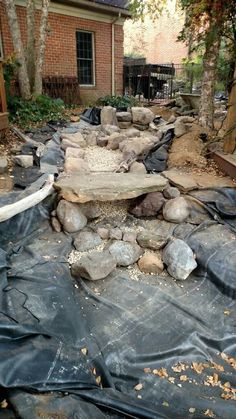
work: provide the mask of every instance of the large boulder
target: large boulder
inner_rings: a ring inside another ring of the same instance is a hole
[[[162,193],[160,192],[151,192],[146,195],[141,201],[139,199],[138,201],[135,205],[131,203],[131,206],[129,210],[130,213],[138,217],[147,216],[154,216],[160,211],[163,206],[165,202],[165,200]]]
[[[132,107],[131,112],[132,110],[132,119],[135,124],[147,125],[151,122],[152,122],[155,117],[155,116],[151,110],[147,108],[141,107]]]
[[[67,147],[65,151],[65,158],[79,158],[83,159],[85,155],[85,150],[80,148],[71,147]]]
[[[113,150],[115,150],[119,148],[119,144],[123,141],[127,140],[126,136],[120,133],[116,132],[107,137],[106,137],[108,141],[107,144],[107,148]]]
[[[140,233],[139,233],[137,237],[137,241],[140,246],[144,248],[148,248],[153,250],[157,250],[162,248],[166,245],[167,241],[167,237],[164,237],[157,234],[153,232],[149,231],[145,231]]]
[[[163,252],[163,261],[167,266],[167,270],[169,274],[173,277],[178,280],[183,280],[187,279],[190,274],[197,266],[194,255],[191,249],[183,240],[177,239],[172,239],[168,245],[165,248]]]
[[[118,126],[118,123],[116,115],[116,109],[110,106],[106,106],[102,108],[101,113],[101,124],[102,126],[107,125],[114,125]]]
[[[27,168],[33,166],[33,155],[17,155],[12,158],[12,159],[16,164],[22,167]]]
[[[116,132],[120,133],[118,132],[120,132],[120,128],[118,126],[114,125],[113,125],[107,124],[109,125],[104,125],[102,128],[104,134],[109,136],[110,135]]]
[[[66,201],[62,199],[59,203],[56,210],[58,219],[62,225],[64,230],[69,233],[73,233],[78,231],[82,229],[86,226],[87,222],[87,219],[80,208],[79,205],[72,203]]]
[[[164,270],[164,266],[160,256],[161,255],[149,252],[148,252],[139,259],[138,264],[140,270],[145,273],[155,274],[159,274]]]
[[[123,141],[119,144],[119,148],[123,153],[124,158],[125,158],[131,155],[138,156],[148,151],[152,148],[153,144],[149,137],[143,137],[141,138],[134,138],[127,140]]]
[[[171,199],[165,203],[163,210],[163,216],[165,220],[171,222],[176,223],[180,223],[185,221],[188,217],[190,213],[188,205],[186,201],[183,197],[176,197],[178,198]]]
[[[102,241],[99,235],[96,233],[92,231],[80,231],[75,238],[74,243],[75,249],[81,252],[87,251],[94,248],[98,246],[102,243]]]
[[[131,112],[127,112],[129,111],[125,112],[118,112],[116,113],[117,119],[120,122],[130,122],[132,121],[132,117]]]
[[[89,173],[90,171],[89,166],[87,162],[81,158],[71,157],[66,158],[64,168],[64,169],[66,173],[81,173],[79,172],[85,173]]]
[[[109,246],[109,251],[113,256],[116,260],[118,266],[128,266],[134,264],[140,257],[143,253],[143,250],[135,243],[120,241],[116,241]]]
[[[116,259],[108,251],[100,252],[95,251],[80,259],[71,266],[72,275],[77,276],[88,279],[93,281],[106,278],[116,267]]]
[[[86,142],[83,136],[80,132],[77,132],[72,134],[61,133],[62,143],[65,144],[64,140],[68,140],[66,141],[73,143],[77,145],[77,147],[82,147],[80,148],[86,147]]]
[[[145,166],[142,162],[138,162],[136,161],[132,163],[129,170],[130,173],[141,173],[146,174],[147,172]]]
[[[140,137],[141,134],[139,130],[135,128],[132,127],[127,129],[121,132],[126,135],[125,136],[129,138]]]

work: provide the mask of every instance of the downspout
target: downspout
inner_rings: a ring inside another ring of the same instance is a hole
[[[112,94],[114,97],[115,93],[115,24],[120,18],[121,17],[121,13],[119,13],[118,17],[115,18],[112,22]]]

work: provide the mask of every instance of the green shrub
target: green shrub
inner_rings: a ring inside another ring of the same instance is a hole
[[[111,106],[117,108],[124,108],[128,107],[137,106],[138,105],[138,101],[133,97],[129,96],[112,96],[108,95],[104,97],[102,97],[98,100],[98,104],[104,106]]]
[[[16,96],[9,97],[8,102],[8,108],[10,119],[10,121],[14,123],[23,128],[28,128],[33,125],[42,123],[46,122],[50,120],[58,120],[62,118],[65,109],[64,102],[60,99],[53,99],[45,95],[41,95],[31,100],[25,100],[20,97]]]

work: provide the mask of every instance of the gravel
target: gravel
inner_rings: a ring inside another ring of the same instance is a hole
[[[118,167],[122,160],[122,153],[118,150],[109,150],[96,146],[92,146],[94,147],[90,147],[86,148],[84,160],[88,163],[90,171],[93,172],[111,172],[115,171]]]

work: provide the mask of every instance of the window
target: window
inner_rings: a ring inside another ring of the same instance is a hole
[[[82,85],[94,85],[94,36],[92,32],[81,31],[77,31],[76,34],[77,59],[78,76],[79,84]]]

